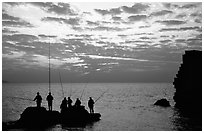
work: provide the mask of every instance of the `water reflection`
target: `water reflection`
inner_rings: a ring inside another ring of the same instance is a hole
[[[175,129],[172,130],[185,131],[201,131],[202,129],[202,117],[199,117],[199,115],[195,115],[191,114],[192,115],[187,114],[183,111],[180,110],[176,108],[174,108],[174,113],[172,119],[173,117],[172,122],[173,124]]]

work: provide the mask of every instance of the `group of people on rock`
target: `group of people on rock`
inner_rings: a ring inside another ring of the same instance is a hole
[[[63,111],[68,108],[71,108],[72,107],[72,101],[70,97],[69,96],[67,100],[66,97],[62,100],[62,102],[60,106],[61,111]],[[53,99],[54,99],[52,95],[51,96],[51,92],[50,91],[46,99],[48,102],[48,110],[51,111],[52,111],[52,107]],[[35,98],[34,97],[34,101],[36,101],[37,105],[37,107],[41,107],[42,99],[42,98],[39,92],[37,92],[37,94]],[[94,113],[94,100],[90,97],[88,101],[88,106],[90,110],[90,113]],[[77,98],[75,104],[73,106],[76,107],[80,107],[81,105],[81,100],[80,102],[79,98]]]

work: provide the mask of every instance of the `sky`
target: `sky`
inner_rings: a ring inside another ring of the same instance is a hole
[[[124,2],[71,2],[67,3],[35,2],[2,2],[2,79],[11,82],[48,82],[48,70],[49,48],[50,48],[51,82],[59,82],[59,72],[63,82],[172,82],[177,72],[182,61],[182,56],[186,50],[202,50],[202,2],[196,2],[192,3],[188,2],[157,3],[157,2],[146,3]]]

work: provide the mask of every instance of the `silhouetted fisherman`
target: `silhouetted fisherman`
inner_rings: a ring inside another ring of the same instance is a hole
[[[50,91],[46,99],[48,102],[48,107],[49,111],[52,111],[52,107],[53,95],[52,97],[51,93]]]
[[[78,97],[75,103],[75,107],[80,107],[81,103],[81,101],[79,99]]]
[[[41,107],[42,97],[41,97],[39,92],[37,92],[37,96],[35,97],[33,101],[35,101],[36,99],[37,107]]]
[[[90,113],[94,113],[94,108],[93,110],[94,106],[94,100],[90,97],[89,101],[88,102],[88,106],[90,110]]]
[[[61,106],[60,104],[61,113],[63,113],[67,108],[67,101],[66,96],[62,101]]]
[[[67,101],[68,105],[68,108],[72,107],[72,101],[70,97],[69,96]]]

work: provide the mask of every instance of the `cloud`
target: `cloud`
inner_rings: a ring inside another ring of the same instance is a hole
[[[102,15],[117,15],[122,13],[120,12],[122,12],[120,8],[111,8],[110,10],[96,9],[94,9],[96,12]]]
[[[149,15],[152,16],[163,16],[168,14],[172,14],[174,12],[167,10],[162,10],[160,11],[154,12]]]
[[[184,31],[188,30],[197,30],[201,29],[201,27],[195,26],[193,27],[183,27],[179,29]]]
[[[193,27],[188,27],[174,28],[163,28],[159,30],[160,32],[173,31],[184,31],[193,30],[197,30],[197,31],[201,29],[201,27],[195,26]]]
[[[142,40],[125,40],[125,42],[120,44],[125,44],[123,43],[127,44],[131,44],[135,43],[135,44],[139,43],[143,43],[147,44],[148,43],[152,43],[152,41]],[[149,46],[148,44],[147,46]],[[141,46],[141,45],[140,44],[140,46]]]
[[[8,15],[9,14],[3,13],[2,16],[2,20],[16,21],[19,21],[20,19],[20,18]]]
[[[23,3],[21,2],[3,2],[6,4],[13,6],[17,6]]]
[[[122,13],[122,12],[120,8],[113,8],[108,11],[113,15],[117,15]]]
[[[139,26],[139,28],[143,29],[144,28],[148,28],[152,26],[150,25],[146,25],[142,26]]]
[[[158,42],[163,43],[168,43],[173,41],[168,39],[166,40],[161,40]]]
[[[93,26],[99,26],[99,23],[98,22],[86,21],[88,25]]]
[[[2,25],[6,27],[35,27],[33,25],[28,22],[25,21],[17,17],[14,17],[9,15],[5,13],[3,13],[2,16]]]
[[[102,15],[118,15],[122,13],[122,12],[132,14],[137,14],[142,13],[142,12],[147,10],[149,7],[149,5],[140,3],[135,3],[134,5],[130,7],[126,6],[122,6],[117,8],[112,8],[108,10],[100,9],[94,9],[96,12]]]
[[[164,7],[168,8],[168,10],[171,6],[171,3],[163,3]]]
[[[189,15],[192,17],[197,17],[201,19],[202,17],[202,13],[198,12],[195,12]]]
[[[27,22],[23,21],[19,22],[11,21],[2,21],[2,25],[6,27],[34,27],[34,26]]]
[[[83,60],[78,57],[72,57],[70,58],[65,58],[57,59],[51,58],[50,60],[50,64],[54,66],[51,67],[56,67],[56,68],[63,65],[68,64],[72,64],[84,62],[84,60]],[[34,54],[32,59],[34,62],[34,64],[44,67],[48,67],[48,57],[46,56],[35,54]]]
[[[133,22],[137,21],[141,21],[146,19],[147,17],[147,15],[132,15],[134,16],[130,16],[128,17],[129,21]]]
[[[185,39],[176,39],[175,42],[178,43],[183,43],[187,40]]]
[[[147,4],[137,3],[135,3],[132,7],[124,6],[121,7],[125,13],[134,14],[138,14],[142,12],[147,10],[149,7]]]
[[[182,18],[183,18],[187,16],[185,13],[180,13],[182,14],[178,14],[175,18],[179,18],[177,19]]]
[[[86,27],[86,30],[97,31],[124,31],[130,28],[121,28],[117,27],[105,26],[96,26],[98,27],[92,27],[94,28],[89,27]]]
[[[16,3],[12,5],[5,4],[2,16],[3,29],[2,33],[2,56],[4,60],[4,68],[17,68],[22,71],[25,67],[30,68],[26,70],[40,69],[38,71],[47,70],[48,62],[49,45],[47,40],[51,40],[51,62],[52,66],[67,69],[66,72],[72,71],[73,75],[84,72],[89,72],[99,70],[97,73],[103,72],[109,70],[111,76],[115,78],[113,71],[117,73],[125,70],[129,71],[128,75],[134,71],[143,71],[150,70],[147,66],[151,67],[151,70],[155,68],[151,66],[158,66],[157,70],[158,72],[162,69],[173,71],[172,67],[162,66],[166,63],[178,61],[180,63],[180,58],[181,54],[168,54],[173,51],[180,52],[186,49],[192,49],[202,47],[202,42],[201,35],[196,37],[196,34],[202,34],[202,18],[201,7],[191,8],[187,7],[183,8],[179,8],[184,3],[178,3],[177,8],[174,3],[166,3],[166,8],[159,3],[147,3],[149,4],[138,3],[127,6],[131,3],[125,3],[115,4],[105,7],[97,3],[86,4],[80,3],[67,4],[53,3],[33,2],[31,6],[29,3]],[[17,23],[21,22],[25,20],[37,27],[30,28],[6,26],[5,22],[9,25],[22,25]],[[56,34],[49,32],[48,28],[52,28]],[[124,4],[123,6],[112,8],[112,6]],[[95,4],[96,7],[91,7],[87,11],[87,7]],[[75,6],[81,14],[73,9]],[[171,31],[171,33],[162,33],[160,32]],[[69,27],[76,30],[69,30]],[[133,74],[133,77],[138,74]],[[97,7],[100,9],[93,9]],[[11,51],[15,51],[13,54]]]
[[[155,37],[149,37],[145,36],[147,37],[143,36],[145,37],[140,37],[140,39],[145,40],[156,39]]]
[[[114,16],[111,18],[115,21],[123,21],[121,17]]]
[[[49,38],[56,38],[58,36],[48,35],[41,34],[37,36],[40,36],[38,37]]]
[[[71,8],[69,3],[60,3],[62,2],[57,3],[45,2],[46,3],[42,2],[31,2],[29,3],[35,6],[37,6],[46,11],[50,13],[54,13],[60,15],[77,15],[75,11],[72,9]]]
[[[13,59],[19,58],[25,55],[25,52],[23,51],[10,51],[10,53],[8,54],[2,54],[3,59],[4,58]]]
[[[195,22],[198,23],[202,23],[202,19],[195,19],[194,23]]]
[[[162,32],[173,31],[179,31],[181,29],[179,28],[163,28],[158,31]]]
[[[164,35],[159,36],[163,38],[168,38],[170,36]]]
[[[106,59],[119,60],[133,61],[143,61],[141,62],[145,61],[145,62],[150,60],[139,59],[131,58],[118,57],[106,56],[92,55],[79,55],[81,56],[90,57],[88,58],[95,59]]]
[[[159,20],[154,22],[159,23],[167,26],[180,25],[187,23],[185,22],[187,21],[173,20],[167,20],[161,21]]]
[[[192,3],[186,4],[182,6],[179,7],[185,9],[195,8],[199,5],[201,4],[202,6],[202,3],[196,2],[194,3]]]
[[[72,65],[78,67],[83,67],[81,66],[88,68],[87,66],[89,65],[85,63],[79,63],[77,64]]]
[[[12,35],[3,35],[2,37],[2,41],[7,41],[22,42],[28,42],[26,43],[31,42],[38,40],[38,37],[34,36],[35,35],[21,34],[14,34]]]
[[[40,20],[45,21],[52,21],[57,22],[61,24],[64,24],[62,23],[67,24],[74,26],[72,25],[79,25],[79,23],[80,19],[78,18],[72,18],[66,19],[62,18],[50,17],[45,17]]]
[[[10,34],[18,33],[18,31],[11,30],[7,28],[3,28],[2,33],[3,34],[7,34],[12,33]]]
[[[188,38],[186,41],[189,47],[190,46],[198,46],[202,47],[202,34],[200,34],[194,37]]]
[[[203,5],[199,2],[190,2],[192,3],[187,3],[183,5],[179,5],[174,3],[163,3],[164,7],[168,9],[172,8],[181,9],[187,9],[196,8],[200,5]]]
[[[111,62],[109,63],[102,63],[98,65],[118,65],[120,63],[118,62]]]
[[[102,15],[106,15],[110,13],[109,12],[108,10],[97,9],[94,9],[96,12]]]
[[[122,38],[125,38],[129,35],[120,34],[117,35]]]

